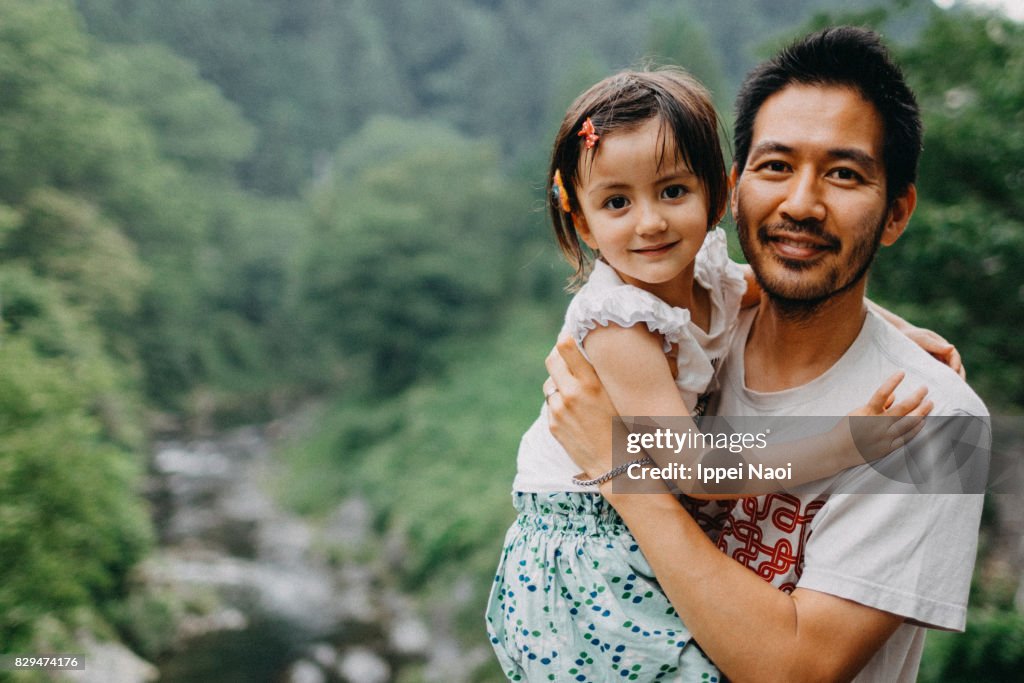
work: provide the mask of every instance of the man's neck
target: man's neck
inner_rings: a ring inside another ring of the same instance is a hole
[[[863,296],[865,285],[859,285],[833,297],[806,316],[795,316],[763,295],[746,344],[744,357],[746,385],[748,389],[764,392],[781,391],[806,384],[824,373],[838,361],[856,339],[863,325],[866,313]]]

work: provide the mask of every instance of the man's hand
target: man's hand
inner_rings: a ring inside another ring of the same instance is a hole
[[[574,461],[589,478],[597,477],[612,468],[612,445],[611,420],[618,414],[593,368],[580,351],[572,337],[561,337],[545,362],[550,376],[543,387],[549,408],[551,432],[567,451]]]

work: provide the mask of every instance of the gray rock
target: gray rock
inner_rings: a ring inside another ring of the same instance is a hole
[[[342,679],[351,683],[386,683],[391,675],[390,666],[379,656],[368,648],[351,648],[343,654],[337,668],[337,672]]]
[[[154,665],[142,659],[122,644],[115,642],[97,642],[90,637],[82,641],[85,669],[61,671],[58,677],[63,680],[85,683],[147,683],[158,680],[159,672]]]
[[[291,665],[286,673],[285,678],[285,683],[325,683],[326,679],[325,673],[314,663],[307,660],[300,660],[295,662]]]

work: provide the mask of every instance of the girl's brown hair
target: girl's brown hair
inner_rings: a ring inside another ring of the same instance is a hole
[[[571,214],[581,211],[576,193],[584,141],[578,134],[584,122],[590,117],[598,135],[634,128],[653,118],[661,119],[663,148],[660,152],[659,163],[665,158],[670,142],[674,143],[671,153],[702,181],[707,199],[707,226],[710,231],[725,212],[728,184],[719,136],[719,122],[708,91],[694,78],[682,69],[671,67],[648,71],[624,71],[600,81],[579,96],[568,109],[556,136],[551,157],[548,179],[549,188],[557,171],[561,176],[572,213],[564,212],[556,190],[549,193],[548,204],[553,227],[562,253],[576,271],[570,279],[570,286],[581,285],[589,271],[590,257],[577,235]]]

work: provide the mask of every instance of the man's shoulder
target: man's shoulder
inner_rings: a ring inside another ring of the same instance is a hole
[[[923,385],[929,389],[929,398],[936,404],[932,415],[948,415],[964,413],[979,416],[988,415],[988,411],[983,401],[963,379],[946,365],[929,354],[894,327],[873,312],[869,312],[866,323],[871,325],[871,351],[894,371],[901,370],[907,374],[903,384],[909,390]]]

